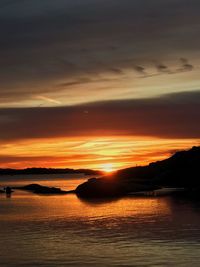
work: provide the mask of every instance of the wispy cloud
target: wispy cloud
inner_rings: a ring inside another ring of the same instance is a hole
[[[61,104],[61,102],[59,101],[46,96],[39,95],[34,97],[37,99],[42,100],[46,102],[49,102],[55,104]]]
[[[170,75],[179,73],[184,72],[192,71],[194,68],[195,67],[191,64],[190,64],[188,59],[184,58],[180,58],[181,66],[182,67],[176,68],[172,67],[162,63],[158,62],[155,61],[155,70],[156,68],[157,72],[149,72],[149,69],[141,66],[135,66],[134,68],[137,72],[141,74],[141,78],[147,78],[157,76],[164,74],[170,74]]]
[[[183,72],[188,71],[192,71],[194,68],[195,67],[191,64],[190,64],[188,59],[184,58],[180,58],[180,60],[182,64],[181,68],[179,69],[178,70],[178,71]]]
[[[0,62],[1,66],[0,79],[0,104],[4,103],[23,104],[30,96],[47,95],[51,98],[55,89],[55,85],[63,83],[57,90],[65,99],[65,103],[69,102],[68,89],[72,95],[71,87],[74,87],[73,98],[77,97],[76,87],[85,81],[77,81],[82,77],[90,79],[88,76],[109,74],[117,76],[122,82],[127,70],[133,70],[140,78],[146,78],[158,75],[174,74],[194,70],[192,60],[197,58],[200,44],[199,31],[199,13],[200,3],[195,0],[191,0],[189,10],[187,6],[187,0],[162,2],[158,0],[152,0],[151,4],[144,0],[128,1],[103,1],[95,0],[75,1],[71,0],[67,1],[60,0],[56,1],[44,0],[39,2],[34,0],[22,1],[12,1],[5,1],[1,3],[5,8],[0,9],[0,30],[1,34],[0,49]],[[175,62],[183,54],[179,67],[175,68],[169,64],[171,60]],[[106,91],[112,93],[113,88],[106,84]],[[148,67],[155,67],[155,72],[150,71]],[[150,66],[152,61],[157,62],[156,66]],[[85,94],[90,94],[85,85]],[[144,95],[144,89],[140,95]],[[103,94],[102,99],[106,99]],[[138,78],[134,76],[134,80]]]
[[[137,66],[134,66],[134,70],[140,74],[144,76],[147,76],[147,74],[145,70],[145,67],[139,65],[135,65]]]
[[[158,72],[162,73],[166,73],[171,74],[172,73],[168,67],[169,66],[167,66],[164,64],[160,63],[156,63],[156,65],[155,65]]]

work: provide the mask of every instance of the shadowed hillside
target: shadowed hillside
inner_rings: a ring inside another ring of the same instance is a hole
[[[144,191],[148,191],[153,190],[164,187],[183,187],[189,190],[196,191],[200,190],[200,147],[193,147],[191,150],[178,152],[168,159],[149,164],[148,166],[140,167],[134,167],[120,170],[111,176],[98,179],[91,179],[84,183],[78,186],[76,190],[77,194],[84,197],[100,197],[109,196],[124,195],[133,192]]]

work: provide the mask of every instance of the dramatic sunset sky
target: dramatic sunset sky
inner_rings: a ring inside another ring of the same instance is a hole
[[[200,144],[200,14],[200,0],[66,0],[1,0],[0,5],[0,128],[0,167],[20,168],[31,167],[61,167],[107,169],[115,169],[147,163],[167,157],[176,151]]]

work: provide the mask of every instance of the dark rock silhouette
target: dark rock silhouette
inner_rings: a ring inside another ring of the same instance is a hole
[[[8,186],[6,187],[2,190],[0,190],[0,194],[6,194],[6,197],[10,198],[12,193],[14,192],[11,187]]]
[[[5,193],[7,194],[11,194],[12,192],[12,190],[8,185],[5,189]]]
[[[172,187],[185,188],[185,191],[192,195],[197,195],[200,191],[200,147],[193,147],[191,150],[178,152],[168,159],[149,164],[148,166],[140,167],[134,167],[120,170],[111,176],[106,177],[106,176],[95,180],[95,179],[90,180],[80,185],[76,188],[76,192],[79,196],[84,197],[98,197],[119,196],[128,194],[133,192],[146,191],[150,191],[155,190],[159,188],[166,187]]]
[[[8,198],[10,198],[12,193],[15,192],[10,188],[12,187],[7,186],[6,188],[5,186],[5,191],[7,199]]]
[[[31,193],[41,194],[45,194],[49,195],[56,194],[60,195],[61,193],[62,195],[65,194],[71,193],[74,191],[64,191],[59,188],[43,186],[38,184],[29,184],[31,185],[27,185],[22,187],[16,187],[16,189],[18,189],[33,192]]]

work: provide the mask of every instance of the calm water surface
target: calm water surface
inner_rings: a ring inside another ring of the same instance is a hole
[[[200,266],[200,203],[182,199],[164,198],[128,198],[89,202],[78,199],[75,195],[59,196],[40,196],[20,191],[16,191],[10,199],[0,194],[0,266],[90,266]],[[24,178],[0,178],[0,186],[11,185],[28,184],[40,180],[40,184],[60,187],[64,189],[73,189],[85,179],[79,176],[68,176],[64,177],[52,176],[43,176],[42,180],[37,175]]]

